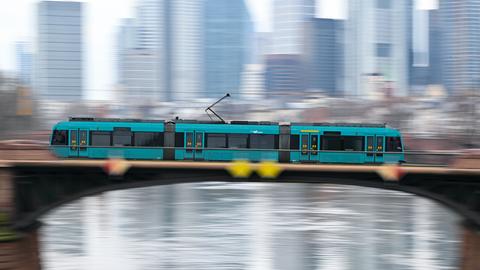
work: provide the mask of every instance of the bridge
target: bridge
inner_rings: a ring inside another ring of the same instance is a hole
[[[110,190],[156,185],[165,185],[192,182],[209,181],[237,182],[242,181],[285,183],[327,183],[353,185],[403,191],[432,199],[452,209],[464,218],[463,226],[462,269],[476,269],[480,263],[480,169],[466,168],[412,166],[375,166],[292,164],[233,162],[234,163],[208,162],[128,161],[122,160],[0,160],[0,269],[40,269],[37,229],[40,225],[38,218],[49,210],[72,200]]]

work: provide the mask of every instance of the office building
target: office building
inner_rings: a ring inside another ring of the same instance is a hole
[[[83,99],[84,72],[83,68],[84,62],[83,58],[84,54],[83,29],[84,4],[79,2],[47,1],[41,1],[38,5],[37,57],[35,63],[35,83],[36,97],[46,100],[65,101],[69,102]]]
[[[274,0],[273,3],[273,54],[301,54],[304,46],[303,44],[304,38],[304,30],[305,22],[315,17],[315,0]]]
[[[244,0],[205,0],[204,16],[205,20],[204,25],[204,85],[205,96],[212,98],[221,97],[224,93],[228,92],[234,95],[238,94],[240,89],[242,70],[246,64],[253,62],[251,54],[253,35],[253,25],[251,21],[247,7]]]
[[[306,85],[308,89],[323,91],[330,95],[340,95],[342,90],[343,80],[343,21],[341,20],[315,18],[306,23],[305,48],[304,50],[303,61],[307,78]]]
[[[480,34],[480,0],[463,0],[453,1],[441,0],[439,12],[442,33],[441,40],[442,47],[441,50],[442,60],[441,60],[443,84],[451,94],[455,95],[467,92],[474,91],[478,93],[480,88]]]
[[[381,82],[385,82],[393,90],[392,94],[396,96],[404,96],[408,94],[409,47],[408,15],[411,11],[409,1],[379,0],[363,0],[361,1],[348,1],[348,18],[345,22],[345,55],[345,90],[347,95],[367,98],[375,95],[374,91],[382,91]]]

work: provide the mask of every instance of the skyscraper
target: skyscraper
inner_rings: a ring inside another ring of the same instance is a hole
[[[251,22],[248,10],[244,0],[206,0],[204,11],[204,79],[204,85],[205,96],[214,98],[221,96],[226,92],[236,95],[239,91],[242,71],[244,67],[250,60],[251,43],[253,38],[253,26]]]
[[[130,18],[128,19],[123,19],[118,32],[117,39],[117,81],[120,85],[121,92],[118,96],[119,99],[129,103],[134,103],[141,104],[148,103],[152,101],[165,100],[165,92],[161,90],[162,85],[159,72],[159,54],[154,41],[147,35],[140,35],[140,30],[135,19]],[[149,33],[147,30],[145,33]]]
[[[273,54],[265,56],[265,77],[266,91],[273,93],[280,93],[282,92],[287,93],[296,92],[300,90],[304,90],[305,76],[300,55],[286,54]]]
[[[21,83],[25,85],[30,85],[32,78],[32,64],[33,58],[30,44],[26,42],[16,42],[16,55],[17,75]]]
[[[441,0],[439,14],[441,18],[442,38],[441,36],[442,46],[441,50],[442,58],[442,77],[447,90],[451,93],[459,93],[467,91],[480,91],[480,27],[480,0],[459,0],[453,1]]]
[[[38,97],[46,100],[74,101],[82,99],[83,89],[83,4],[79,2],[43,1],[38,3],[38,25],[37,58],[35,64],[36,72],[35,81],[35,85]]]
[[[157,96],[159,95],[158,88],[159,81],[157,77],[158,71],[157,55],[153,49],[143,49],[138,48],[126,50],[122,56],[123,60],[123,67],[119,76],[122,78],[122,88],[121,99],[130,104],[142,105],[154,101],[162,100]]]
[[[303,49],[304,33],[304,23],[315,16],[315,0],[273,0],[274,31],[273,52],[275,54],[301,54]]]
[[[421,86],[422,93],[427,85],[442,84],[442,52],[442,25],[439,9],[428,9],[418,10],[418,6],[416,10],[413,11],[414,15],[413,38],[414,40],[412,54],[410,76],[410,83],[413,87],[417,86]],[[421,44],[415,44],[415,38],[422,40]],[[419,51],[416,46],[420,45],[420,56]],[[420,19],[420,26],[418,22]]]
[[[265,81],[264,66],[260,64],[247,64],[244,69],[242,73],[241,86],[240,92],[243,98],[249,100],[261,100],[264,96],[265,85]]]
[[[408,1],[380,0],[350,0],[348,4],[348,19],[345,23],[345,86],[346,94],[367,97],[373,94],[372,80],[376,86],[378,81],[393,82],[393,94],[402,96],[408,94],[408,34],[407,12],[411,12]]]
[[[195,0],[178,0],[174,1],[164,0],[140,0],[137,9],[135,28],[135,50],[128,50],[129,63],[134,64],[134,67],[124,67],[125,70],[137,69],[139,62],[148,61],[147,67],[155,69],[141,75],[145,82],[136,81],[136,85],[143,85],[152,84],[144,94],[145,98],[151,101],[168,101],[184,99],[190,100],[201,95],[203,88],[203,39],[202,35],[203,27],[203,2]],[[140,91],[144,88],[132,88],[128,85],[124,85],[127,95],[131,91]],[[143,93],[133,93],[133,95],[139,96]],[[134,57],[133,55],[141,53]]]
[[[124,19],[123,18],[117,33],[116,63],[116,67],[117,83],[124,84],[124,78],[121,76],[124,71],[125,65],[125,57],[129,50],[134,49],[138,47],[137,40],[137,31],[135,23],[135,19],[131,18],[127,18],[129,19]]]
[[[306,23],[305,47],[303,61],[306,67],[305,71],[307,76],[307,88],[326,91],[329,95],[339,95],[342,90],[343,70],[343,21],[339,20],[315,18]]]
[[[202,94],[204,85],[203,80],[203,39],[202,35],[203,29],[203,1],[193,0],[179,0],[171,1],[167,0],[170,10],[170,21],[167,25],[169,38],[165,41],[171,43],[167,45],[167,56],[172,57],[167,62],[167,68],[171,67],[171,97],[175,100],[185,100],[190,101]]]
[[[442,55],[441,51],[442,41],[442,27],[440,19],[440,13],[439,9],[429,10],[429,80],[429,84],[442,84],[442,65],[441,61]]]

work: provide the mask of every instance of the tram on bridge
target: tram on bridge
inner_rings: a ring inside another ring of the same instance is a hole
[[[140,160],[185,160],[208,161],[229,161],[238,160],[261,161],[266,160],[289,163],[341,163],[360,164],[401,163],[405,161],[401,133],[385,124],[321,123],[286,123],[243,121],[212,121],[182,120],[165,121],[159,120],[118,119],[104,118],[70,118],[69,120],[57,123],[53,128],[50,142],[52,153],[61,158],[77,158],[94,159],[117,158]]]

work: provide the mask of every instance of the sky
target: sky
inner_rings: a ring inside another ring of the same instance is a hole
[[[82,0],[86,3],[85,18],[84,41],[85,59],[84,66],[86,71],[85,78],[85,89],[89,98],[109,98],[109,91],[114,87],[115,47],[115,38],[117,27],[121,18],[134,17],[135,7],[138,0]],[[15,71],[16,67],[15,54],[15,42],[20,41],[34,42],[35,36],[36,4],[39,0],[3,0],[0,10],[0,71]],[[272,31],[272,0],[246,0],[256,27],[256,31]],[[317,0],[317,17],[332,18],[346,18],[346,0]],[[420,7],[430,6],[433,0],[417,0]]]

